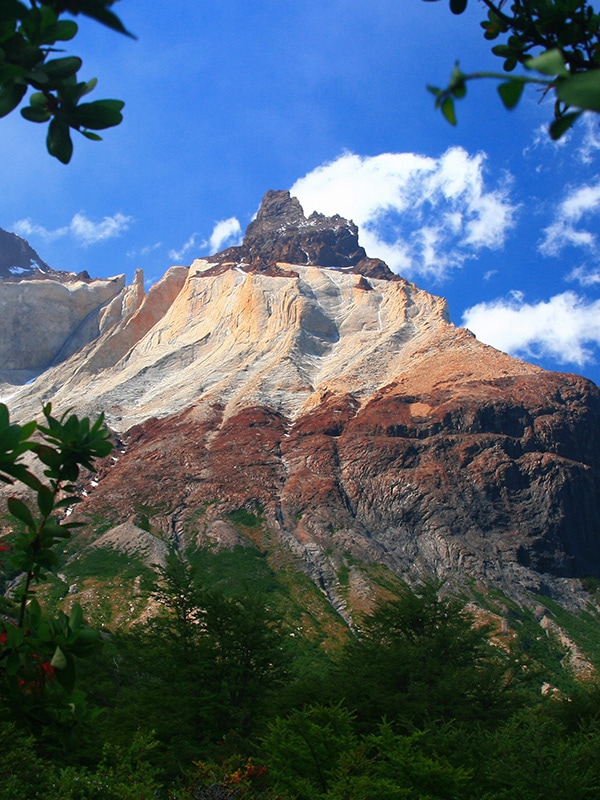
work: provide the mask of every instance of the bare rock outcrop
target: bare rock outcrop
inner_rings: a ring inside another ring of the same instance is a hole
[[[57,362],[63,361],[85,344],[98,336],[101,309],[124,289],[125,283],[124,275],[105,280],[86,281],[73,278],[69,281],[60,281],[42,277],[16,281],[0,281],[0,382],[17,385],[25,382]]]
[[[335,567],[342,563],[380,564],[413,581],[432,573],[458,583],[480,579],[525,602],[535,594],[549,595],[574,606],[583,595],[578,578],[600,575],[600,389],[584,378],[545,371],[478,342],[470,332],[451,325],[445,301],[390,273],[384,263],[367,257],[358,242],[353,224],[338,217],[305,216],[299,204],[286,193],[268,193],[241,246],[193,263],[189,270],[175,267],[144,297],[138,284],[104,306],[97,338],[14,395],[14,406],[23,418],[38,413],[40,398],[92,415],[102,411],[122,442],[118,456],[102,467],[99,484],[77,511],[110,519],[113,528],[133,518],[140,507],[146,508],[153,528],[191,543],[231,537],[233,512],[260,513],[269,532],[296,553],[307,572],[341,608]]]
[[[369,259],[358,241],[358,229],[354,223],[338,215],[328,217],[315,211],[307,218],[297,198],[291,197],[288,191],[271,191],[265,194],[256,217],[248,227],[241,246],[229,248],[213,257],[209,261],[220,264],[232,262],[245,269],[283,275],[278,265],[283,264],[321,266],[351,271],[381,279],[393,280],[397,279],[384,262],[377,259]]]
[[[0,281],[20,280],[30,277],[47,277],[52,275],[53,271],[40,257],[27,241],[13,233],[0,229]]]

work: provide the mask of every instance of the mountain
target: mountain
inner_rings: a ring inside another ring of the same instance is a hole
[[[0,280],[20,280],[35,277],[48,277],[53,271],[40,257],[36,252],[25,240],[13,233],[0,229]]]
[[[8,403],[21,419],[37,415],[42,401],[90,415],[104,411],[118,447],[82,489],[85,498],[78,511],[91,522],[70,553],[72,570],[89,547],[135,554],[149,563],[162,557],[167,540],[181,547],[231,548],[239,546],[289,554],[341,613],[367,603],[374,586],[385,589],[386,574],[414,581],[433,574],[456,586],[491,586],[520,603],[539,603],[550,597],[574,609],[589,601],[580,579],[600,577],[599,434],[600,390],[579,376],[547,372],[480,343],[469,331],[450,324],[446,303],[396,275],[359,246],[356,226],[340,217],[305,216],[298,201],[286,192],[268,192],[241,245],[171,270],[145,294],[142,275],[95,308],[93,331],[78,350],[46,370],[30,385],[12,388]]]
[[[124,276],[103,280],[92,280],[86,271],[77,274],[51,269],[23,238],[0,229],[0,392],[10,392],[12,386],[27,383],[51,366],[64,360],[90,341],[96,338],[112,320],[108,303],[120,295],[131,294],[131,288],[126,293]]]

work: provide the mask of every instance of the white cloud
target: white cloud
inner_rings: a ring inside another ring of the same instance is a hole
[[[530,146],[524,147],[523,154],[524,158],[530,156],[533,152],[539,148],[544,149],[550,148],[555,153],[560,150],[571,144],[571,138],[573,133],[573,129],[568,130],[563,136],[556,140],[551,138],[549,134],[549,127],[547,123],[543,123],[534,129]],[[540,164],[538,171],[542,168]]]
[[[188,253],[195,248],[201,249],[207,242],[202,242],[198,245],[198,233],[194,232],[182,246],[180,249],[171,249],[168,253],[169,258],[175,262],[181,262]]]
[[[13,226],[14,232],[23,237],[39,236],[45,241],[51,241],[68,236],[74,238],[80,245],[87,246],[111,238],[117,237],[127,230],[134,218],[118,213],[111,217],[107,216],[98,222],[94,222],[86,217],[84,213],[77,213],[73,217],[69,225],[50,230],[33,222],[28,218],[17,221]]]
[[[538,248],[542,254],[548,256],[558,256],[566,246],[584,247],[592,251],[597,249],[597,238],[595,233],[582,226],[584,220],[600,214],[600,179],[594,184],[587,184],[571,189],[557,208],[554,221],[543,231],[544,236]]]
[[[470,329],[480,340],[508,353],[526,358],[551,358],[562,364],[571,363],[581,367],[594,361],[595,349],[600,346],[600,300],[590,301],[574,292],[569,291],[553,296],[549,300],[531,304],[525,302],[523,293],[514,292],[508,297],[478,304],[466,310],[463,315],[462,324]]]
[[[584,132],[583,139],[581,146],[577,152],[581,161],[585,164],[591,164],[600,148],[600,131],[598,128],[597,114],[584,114],[579,124],[581,124]]]
[[[130,250],[127,252],[127,256],[132,258],[142,256],[146,256],[154,252],[162,247],[162,242],[157,242],[152,245],[147,245],[143,247],[138,250]]]
[[[583,265],[575,268],[567,275],[566,280],[578,282],[582,287],[588,287],[600,284],[600,269],[589,269]]]
[[[12,227],[13,231],[20,236],[27,237],[38,236],[46,241],[52,241],[56,239],[61,238],[69,234],[70,228],[69,226],[62,227],[51,231],[43,227],[32,222],[31,218],[25,218],[14,223]]]
[[[233,246],[240,243],[242,232],[241,226],[237,218],[232,217],[222,220],[216,223],[208,243],[209,245],[211,254],[218,252],[228,246]]]
[[[208,250],[208,254],[214,254],[227,247],[237,245],[241,242],[242,236],[242,230],[239,221],[234,216],[230,218],[218,221],[214,226],[211,236],[207,239],[199,239],[199,234],[195,231],[182,246],[180,249],[173,249],[169,251],[169,258],[180,263],[187,254],[194,250],[198,253]]]
[[[441,280],[483,248],[496,249],[503,247],[507,232],[513,226],[517,207],[510,202],[508,181],[492,189],[486,188],[484,177],[485,156],[481,153],[471,156],[461,147],[452,147],[437,159],[413,153],[388,153],[368,158],[347,152],[332,162],[322,165],[295,182],[290,191],[299,199],[307,216],[314,210],[330,215],[337,213],[354,221],[359,227],[360,241],[370,256],[383,258],[393,270],[408,277],[422,275]]]
[[[593,162],[600,148],[600,132],[596,113],[590,112],[582,115],[575,125],[571,128],[557,140],[552,139],[549,134],[549,127],[546,122],[534,130],[531,145],[523,149],[523,157],[531,157],[538,148],[552,151],[551,156],[558,154],[561,150],[566,152],[577,161],[587,165]],[[552,163],[546,158],[547,154],[543,154],[544,162],[537,165],[536,172],[553,167]]]

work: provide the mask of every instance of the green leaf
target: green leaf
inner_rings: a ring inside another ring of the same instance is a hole
[[[37,501],[38,507],[42,515],[46,517],[52,512],[54,505],[54,494],[48,487],[43,486],[38,490],[37,497]]]
[[[72,156],[73,151],[73,147],[70,135],[69,126],[62,120],[55,117],[50,122],[46,141],[48,152],[64,164],[68,164]]]
[[[459,15],[463,13],[466,9],[467,5],[467,0],[450,0],[450,9],[453,14]]]
[[[54,448],[48,445],[39,445],[37,448],[36,453],[41,462],[47,466],[51,467],[54,470],[59,470],[63,460],[61,454]],[[58,477],[57,473],[56,477]]]
[[[508,109],[512,109],[517,105],[521,97],[524,87],[524,81],[512,80],[507,82],[503,83],[498,86],[498,92],[504,105]]]
[[[10,84],[0,89],[0,117],[4,117],[14,110],[18,106],[26,92],[28,88],[24,85],[16,84]]]
[[[36,68],[25,73],[24,77],[27,83],[28,83],[35,88],[42,88],[47,87],[49,83],[49,79],[41,67],[36,67]]]
[[[51,661],[51,665],[54,669],[61,670],[65,669],[67,666],[67,659],[64,653],[59,646],[57,646],[54,653]]]
[[[71,56],[52,60],[45,63],[43,67],[43,71],[51,81],[56,82],[75,75],[82,65],[82,58]]]
[[[24,119],[37,123],[42,123],[46,122],[50,119],[51,115],[49,111],[36,107],[30,105],[22,108],[20,112]]]
[[[77,85],[77,90],[78,99],[83,96],[91,92],[96,86],[98,82],[97,78],[93,78],[88,81]]]
[[[570,73],[567,70],[563,56],[560,50],[556,49],[552,49],[544,52],[535,58],[529,59],[524,62],[526,67],[537,71],[545,75],[553,76],[568,77]]]
[[[102,141],[102,137],[101,136],[90,131],[85,130],[81,130],[82,135],[91,140],[96,141]]]
[[[22,552],[15,552],[11,554],[10,561],[11,566],[18,571],[25,572],[29,572],[32,568],[34,563],[30,554]]]
[[[66,539],[70,538],[70,534],[66,527],[54,522],[47,522],[44,526],[40,534],[40,539],[46,544],[51,547],[56,539]]]
[[[446,98],[441,105],[441,110],[444,117],[450,124],[455,125],[457,121],[455,112],[454,101],[452,97],[446,97]]]
[[[94,19],[110,28],[135,39],[136,37],[127,30],[119,18],[112,12],[106,8],[107,4],[106,0],[79,0],[78,7],[81,13]]]
[[[69,627],[71,631],[76,632],[82,627],[83,623],[83,612],[81,606],[78,604],[74,604],[71,610],[71,613],[69,619]]]
[[[99,100],[91,103],[84,103],[78,106],[71,114],[71,118],[79,125],[84,128],[99,129],[103,129],[120,124],[123,118],[120,112],[124,105],[123,101],[113,100]]]
[[[19,499],[14,497],[9,497],[7,501],[9,512],[15,517],[24,523],[32,530],[36,528],[36,523],[30,510],[26,504]]]
[[[74,38],[78,31],[78,26],[73,20],[60,20],[55,25],[52,31],[53,39],[57,41],[67,41]]]
[[[14,625],[6,625],[5,629],[7,636],[7,646],[12,649],[15,649],[21,646],[25,637],[25,630]]]
[[[581,114],[581,110],[576,112],[572,112],[561,116],[553,121],[549,130],[550,135],[553,140],[557,140],[561,138],[567,130],[569,130]]]
[[[63,653],[65,660],[64,667],[60,668],[57,667],[56,675],[57,679],[61,686],[69,692],[73,691],[75,684],[76,677],[74,660],[72,656],[67,656]]]
[[[587,72],[574,75],[568,78],[559,80],[556,88],[556,92],[560,100],[570,106],[574,106],[582,109],[600,112],[600,70],[594,70]]]
[[[39,623],[43,616],[43,613],[38,601],[34,597],[28,602],[27,607],[27,620],[31,625],[35,626]]]
[[[55,502],[54,507],[55,509],[66,508],[78,503],[83,502],[81,498],[74,496],[65,497]]]
[[[489,25],[482,23],[485,28],[484,38],[487,40],[493,40],[497,38],[500,32],[499,28],[495,26]]]

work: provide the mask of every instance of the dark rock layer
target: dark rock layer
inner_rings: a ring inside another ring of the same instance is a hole
[[[249,225],[241,246],[229,248],[209,260],[221,263],[235,262],[255,271],[270,271],[273,275],[273,265],[280,263],[333,267],[380,279],[392,279],[396,278],[383,261],[369,258],[358,242],[358,230],[355,224],[337,215],[329,217],[314,211],[307,219],[297,198],[292,198],[288,191],[271,191],[265,194],[256,217]]]

